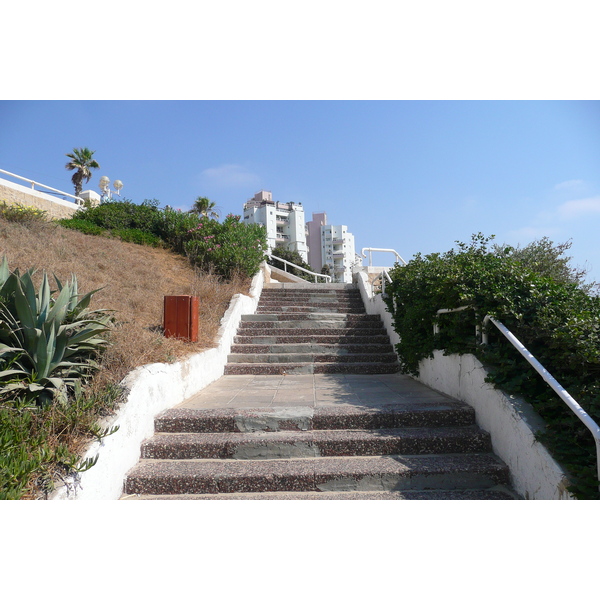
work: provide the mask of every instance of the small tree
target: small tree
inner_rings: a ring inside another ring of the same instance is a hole
[[[216,203],[209,200],[208,198],[199,196],[195,201],[193,206],[189,213],[210,218],[218,218],[220,215],[220,211],[216,205]]]
[[[68,170],[74,170],[75,172],[72,177],[72,182],[75,188],[75,196],[79,196],[82,191],[82,183],[84,179],[88,183],[92,176],[91,170],[100,168],[100,165],[93,158],[94,151],[90,150],[86,147],[81,148],[75,148],[72,153],[65,155],[71,160],[64,166]]]
[[[564,255],[572,246],[572,240],[556,245],[546,236],[523,247],[514,248],[506,245],[495,245],[494,249],[496,253],[513,258],[535,273],[548,277],[560,283],[573,283],[588,293],[597,292],[600,286],[598,283],[585,283],[587,273],[585,269],[573,266],[570,262],[572,258]]]

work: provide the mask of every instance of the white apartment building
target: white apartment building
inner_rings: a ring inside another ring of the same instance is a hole
[[[304,210],[301,204],[273,202],[272,193],[262,190],[244,204],[244,223],[260,223],[266,228],[269,247],[272,250],[277,247],[298,251],[303,260],[307,262],[308,258],[308,252],[306,238]]]
[[[355,261],[355,247],[354,236],[348,232],[347,226],[342,226],[327,225],[327,213],[312,213],[312,221],[307,223],[307,233],[309,252],[309,263],[314,271],[321,272],[324,265],[328,265],[334,282],[352,283],[352,267]]]

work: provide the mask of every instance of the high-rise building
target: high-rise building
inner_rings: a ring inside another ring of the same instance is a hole
[[[265,227],[270,250],[280,247],[298,252],[305,262],[308,258],[308,253],[306,239],[304,210],[301,204],[273,202],[272,193],[262,190],[244,204],[244,223],[260,223]]]
[[[312,213],[312,221],[307,223],[307,234],[309,253],[309,263],[314,271],[321,272],[324,266],[328,264],[330,274],[335,282],[352,283],[352,267],[355,261],[355,247],[354,236],[348,232],[347,226],[342,226],[327,225],[327,213]]]
[[[323,266],[323,263],[321,251],[321,228],[323,225],[327,225],[327,217],[326,213],[312,213],[312,221],[306,222],[306,232],[308,251],[308,262],[313,270],[318,273],[320,273]]]

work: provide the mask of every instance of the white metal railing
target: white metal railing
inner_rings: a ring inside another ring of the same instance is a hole
[[[386,269],[383,269],[381,273],[380,273],[373,279],[372,284],[372,288],[374,293],[377,291],[381,291],[382,296],[385,296],[385,290],[386,282],[390,284],[393,282]],[[380,290],[375,289],[380,287]]]
[[[596,447],[597,463],[597,475],[600,488],[600,427],[584,409],[579,404],[540,363],[535,357],[505,325],[490,315],[485,316],[481,326],[477,325],[476,328],[477,335],[481,334],[481,343],[487,346],[488,340],[488,334],[486,330],[486,326],[489,322],[493,323],[496,327],[519,352],[536,371],[541,375],[544,380],[589,430],[594,438]],[[471,308],[471,306],[464,306],[456,309],[441,309],[437,311],[437,314],[456,312]],[[439,333],[439,327],[436,320],[434,324],[434,333]]]
[[[361,252],[363,258],[367,258],[365,252],[369,252],[369,266],[373,266],[372,263],[372,252],[382,252],[393,253],[396,257],[398,262],[400,262],[405,265],[407,264],[405,260],[393,249],[371,248],[363,248]]]
[[[274,259],[284,263],[284,271],[287,272],[287,265],[304,272],[315,277],[315,283],[318,283],[317,278],[321,277],[325,279],[325,283],[331,282],[331,276],[310,271],[293,263],[274,255],[267,253],[264,255],[270,259]]]
[[[57,193],[63,196],[71,198],[79,205],[83,203],[82,199],[78,197],[45,185],[35,181],[12,173],[4,170],[0,168],[0,173],[8,175],[12,177],[20,180],[25,181],[31,184],[31,189],[35,191],[35,186],[41,187],[46,189]]]
[[[488,335],[485,331],[485,326],[488,322],[492,322],[507,339],[542,377],[544,380],[553,390],[567,405],[589,430],[592,434],[595,441],[597,457],[597,476],[600,482],[600,427],[544,367],[539,362],[523,344],[499,321],[489,315],[483,319],[484,332],[482,338],[482,343],[487,345],[488,339]]]

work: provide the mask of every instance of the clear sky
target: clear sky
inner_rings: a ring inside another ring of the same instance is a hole
[[[313,212],[327,212],[329,224],[346,225],[354,235],[357,250],[367,246],[396,249],[407,261],[416,253],[442,252],[453,247],[455,240],[468,241],[473,233],[495,234],[497,243],[526,244],[545,235],[557,243],[572,240],[573,263],[590,268],[590,277],[600,281],[600,101],[96,101],[15,101],[0,101],[0,168],[73,194],[65,153],[80,145],[92,148],[101,167],[84,189],[97,190],[100,176],[123,180],[122,196],[137,202],[155,198],[165,205],[188,210],[197,196],[208,196],[223,212],[241,214],[243,203],[261,189],[272,191],[275,201],[303,203],[308,222]],[[378,255],[376,264],[392,264],[384,255]]]

